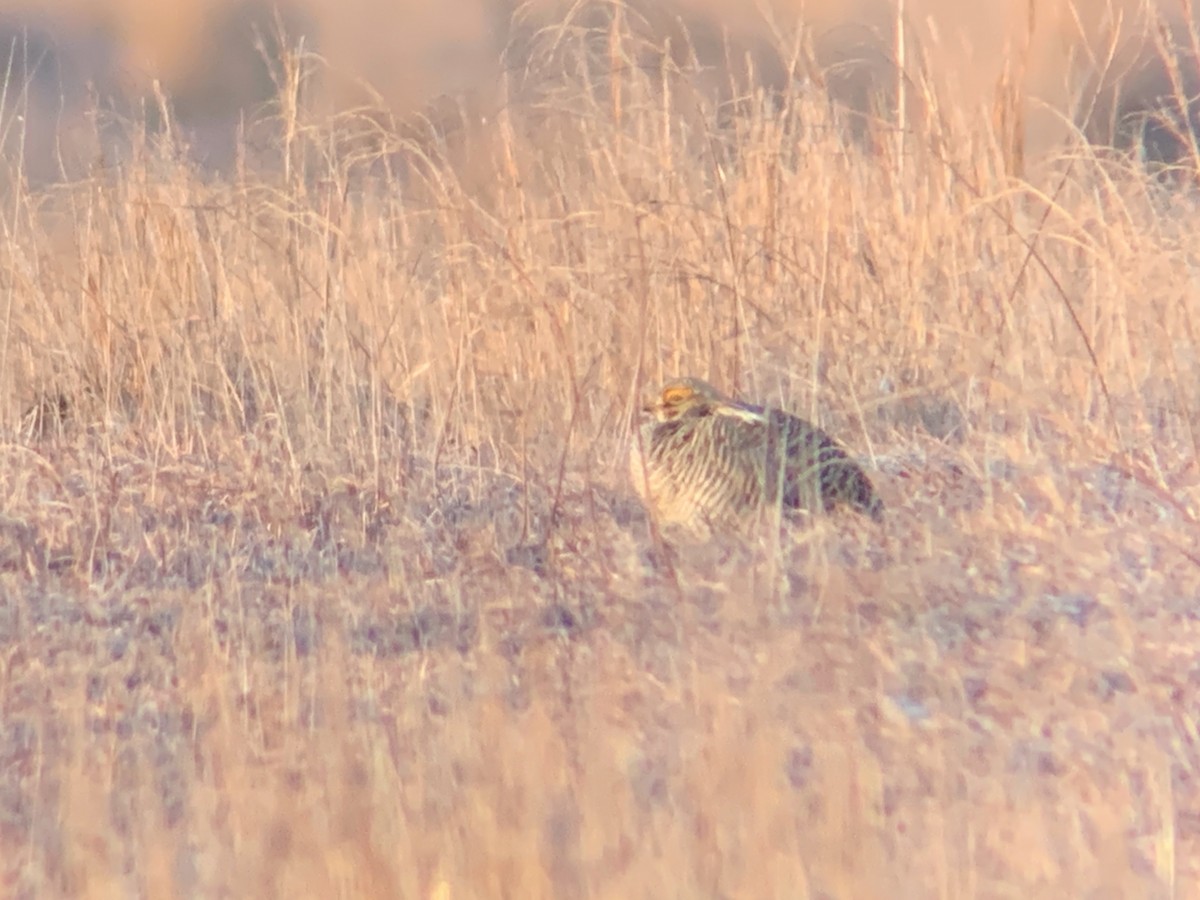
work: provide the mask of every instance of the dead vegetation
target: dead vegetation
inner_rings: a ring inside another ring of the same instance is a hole
[[[282,71],[276,164],[212,179],[188,166],[165,106],[86,180],[10,196],[3,211],[0,478],[0,872],[5,896],[802,897],[1200,896],[1200,664],[1197,430],[1200,394],[1194,307],[1199,249],[1192,188],[1163,184],[1080,146],[1016,179],[989,110],[945,109],[913,82],[924,111],[901,141],[881,122],[846,124],[811,83],[778,94],[743,85],[738,101],[719,108],[678,62],[625,65],[648,48],[616,28],[557,31],[545,52],[575,61],[558,82],[522,86],[522,98],[459,130],[391,125],[382,114],[310,121],[303,106],[304,58]],[[834,517],[753,545],[658,546],[621,473],[639,387],[682,371],[704,376],[834,427],[871,467],[890,513],[882,527]]]

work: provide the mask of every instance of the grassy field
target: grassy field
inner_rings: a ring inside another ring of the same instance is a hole
[[[914,78],[907,133],[831,110],[817,77],[777,95],[731,73],[718,106],[705,81],[619,29],[546,34],[529,69],[500,87],[513,102],[400,123],[361,111],[326,122],[305,112],[305,60],[281,65],[277,126],[246,135],[242,162],[226,177],[191,168],[165,106],[119,128],[98,121],[90,177],[48,188],[12,190],[0,210],[0,416],[0,894],[9,897],[817,898],[1200,897],[1200,529],[1197,166],[1160,180],[1072,141],[1055,158],[1021,163],[1012,150],[1021,112],[946,108]],[[889,508],[884,525],[838,516],[759,540],[661,546],[626,482],[625,448],[641,392],[674,373],[694,373],[747,398],[785,405],[838,433],[870,469]]]

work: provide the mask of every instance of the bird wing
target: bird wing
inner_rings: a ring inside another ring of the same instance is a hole
[[[882,508],[869,479],[861,467],[837,440],[820,428],[800,418],[781,411],[772,411],[770,418],[772,429],[778,436],[777,440],[784,453],[784,462],[776,468],[784,475],[782,499],[786,506],[813,510],[830,508],[844,502],[877,517]]]

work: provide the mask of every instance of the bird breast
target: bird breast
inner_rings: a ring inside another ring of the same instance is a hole
[[[641,445],[631,451],[630,472],[635,488],[643,498],[664,520],[692,524],[704,519],[711,524],[740,517],[761,507],[765,497],[768,442],[766,425],[718,415],[687,418],[644,426],[641,432]]]

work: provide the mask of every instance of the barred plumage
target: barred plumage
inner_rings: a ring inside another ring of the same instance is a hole
[[[670,381],[644,409],[652,418],[642,428],[629,456],[632,482],[649,509],[664,522],[681,524],[694,530],[735,527],[750,518],[781,506],[783,510],[829,511],[842,503],[881,521],[883,505],[864,471],[830,435],[808,422],[778,409],[767,409],[734,401],[699,379],[683,378]]]

